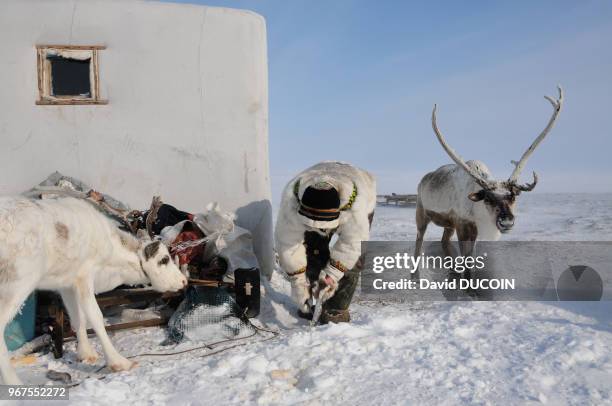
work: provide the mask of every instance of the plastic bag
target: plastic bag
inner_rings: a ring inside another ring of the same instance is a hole
[[[185,243],[185,247],[198,245],[206,241],[205,261],[215,256],[219,256],[228,262],[228,277],[233,278],[233,272],[237,269],[252,269],[259,268],[258,260],[254,253],[252,234],[247,230],[235,225],[235,213],[222,211],[217,203],[212,203],[208,205],[205,213],[199,213],[194,215],[193,221],[206,236],[201,239]],[[170,246],[184,227],[184,221],[173,226],[164,228],[159,236],[165,245]]]
[[[207,212],[202,214],[195,214],[193,220],[207,236],[212,243],[209,255],[218,255],[223,258],[228,262],[228,270],[232,273],[237,269],[242,269],[259,268],[259,264],[254,252],[252,234],[247,230],[234,224],[235,214],[221,211],[217,203],[213,203],[207,206]]]

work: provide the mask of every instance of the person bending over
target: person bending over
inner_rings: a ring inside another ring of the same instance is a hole
[[[368,240],[376,202],[376,186],[374,177],[369,173],[344,162],[321,162],[301,172],[287,184],[283,193],[275,231],[276,248],[279,255],[280,265],[291,281],[292,298],[298,307],[298,316],[312,319],[312,309],[309,303],[316,285],[330,287],[333,294],[324,304],[320,319],[321,323],[350,321],[349,306],[353,297],[363,265],[361,242]]]

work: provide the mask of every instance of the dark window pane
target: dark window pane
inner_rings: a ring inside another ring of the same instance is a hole
[[[90,59],[85,60],[81,60],[66,58],[59,56],[49,56],[47,59],[51,62],[52,95],[57,96],[82,96],[91,97],[90,74]]]

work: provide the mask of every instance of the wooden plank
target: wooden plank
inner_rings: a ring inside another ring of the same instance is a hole
[[[162,293],[146,288],[137,288],[133,289],[116,289],[112,291],[96,295],[96,299],[99,306],[102,309],[114,306],[139,303],[155,300],[159,298],[164,299],[169,299],[182,296],[184,292],[166,292]],[[163,317],[151,319],[135,321],[104,326],[107,331],[112,331],[143,327],[150,327],[164,325],[168,323],[168,318]],[[223,286],[233,286],[233,284],[225,282],[213,280],[193,279],[189,279],[189,285],[218,287]],[[62,336],[66,338],[75,336],[75,332],[71,330],[64,333]],[[94,330],[88,329],[88,334],[94,334]]]
[[[44,94],[43,83],[44,78],[43,77],[44,64],[43,57],[43,53],[41,49],[37,49],[37,72],[38,80],[39,98],[42,98]]]
[[[183,292],[169,292],[161,293],[150,289],[142,290],[119,289],[96,296],[97,303],[101,309],[113,306],[140,303],[146,301],[152,301],[158,299],[168,299],[181,296]]]
[[[151,319],[135,321],[115,324],[110,325],[106,325],[105,328],[108,331],[116,331],[129,329],[138,328],[154,327],[164,325],[168,323],[169,318],[163,317]],[[71,329],[63,336],[66,338],[75,337],[76,333]],[[91,329],[87,329],[87,335],[93,335],[96,333]]]
[[[93,83],[91,86],[92,93],[92,98],[98,101],[102,99],[100,99],[99,84],[99,67],[98,54],[98,50],[94,49],[92,53],[91,69],[93,70]]]
[[[143,327],[151,327],[163,325],[167,324],[169,319],[170,318],[160,317],[160,318],[144,320],[122,323],[111,325],[106,326],[106,331],[114,331],[128,329]]]
[[[231,283],[220,281],[214,280],[194,279],[190,278],[189,280],[189,284],[191,285],[204,286],[216,287],[225,286],[233,286],[233,284]]]
[[[108,105],[108,100],[104,100],[100,99],[96,100],[92,99],[40,99],[36,101],[36,105]]]
[[[106,49],[106,45],[58,45],[50,44],[52,45],[44,44],[38,44],[34,46],[38,49],[48,49],[48,48],[64,50],[102,50]]]
[[[140,303],[146,301],[152,301],[156,299],[169,299],[179,297],[183,295],[183,292],[166,292],[162,293],[146,288],[137,288],[135,289],[116,289],[112,291],[96,295],[97,302],[100,308],[105,308],[120,305]],[[233,286],[233,283],[224,282],[215,280],[193,279],[189,278],[189,285],[217,287],[224,286]]]

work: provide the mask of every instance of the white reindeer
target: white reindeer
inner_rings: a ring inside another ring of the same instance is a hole
[[[19,379],[10,363],[3,333],[7,324],[13,317],[29,294],[36,289],[59,291],[78,339],[78,358],[91,364],[97,360],[97,355],[87,339],[87,320],[91,324],[101,343],[108,367],[114,371],[130,370],[135,364],[122,356],[113,346],[106,332],[102,314],[95,298],[95,293],[108,291],[122,284],[151,284],[156,291],[177,291],[186,286],[187,281],[171,259],[165,246],[158,241],[141,241],[129,234],[119,230],[111,221],[86,202],[72,198],[41,200],[30,200],[19,197],[0,198],[0,372],[5,385],[20,384]]]
[[[559,96],[557,100],[547,96],[544,97],[552,104],[554,111],[547,125],[518,161],[511,161],[516,167],[506,182],[493,179],[488,168],[480,161],[464,161],[446,142],[437,125],[435,104],[432,114],[432,126],[438,140],[455,164],[445,165],[425,175],[419,183],[416,212],[417,237],[415,249],[415,258],[421,255],[424,235],[430,222],[444,228],[442,245],[446,255],[451,255],[450,240],[456,230],[462,256],[471,256],[476,239],[494,241],[500,238],[501,233],[509,232],[513,227],[515,218],[513,212],[517,197],[521,192],[534,190],[538,180],[537,174],[533,171],[533,182],[521,186],[517,183],[522,170],[530,156],[552,128],[563,105],[563,90],[558,86]]]

